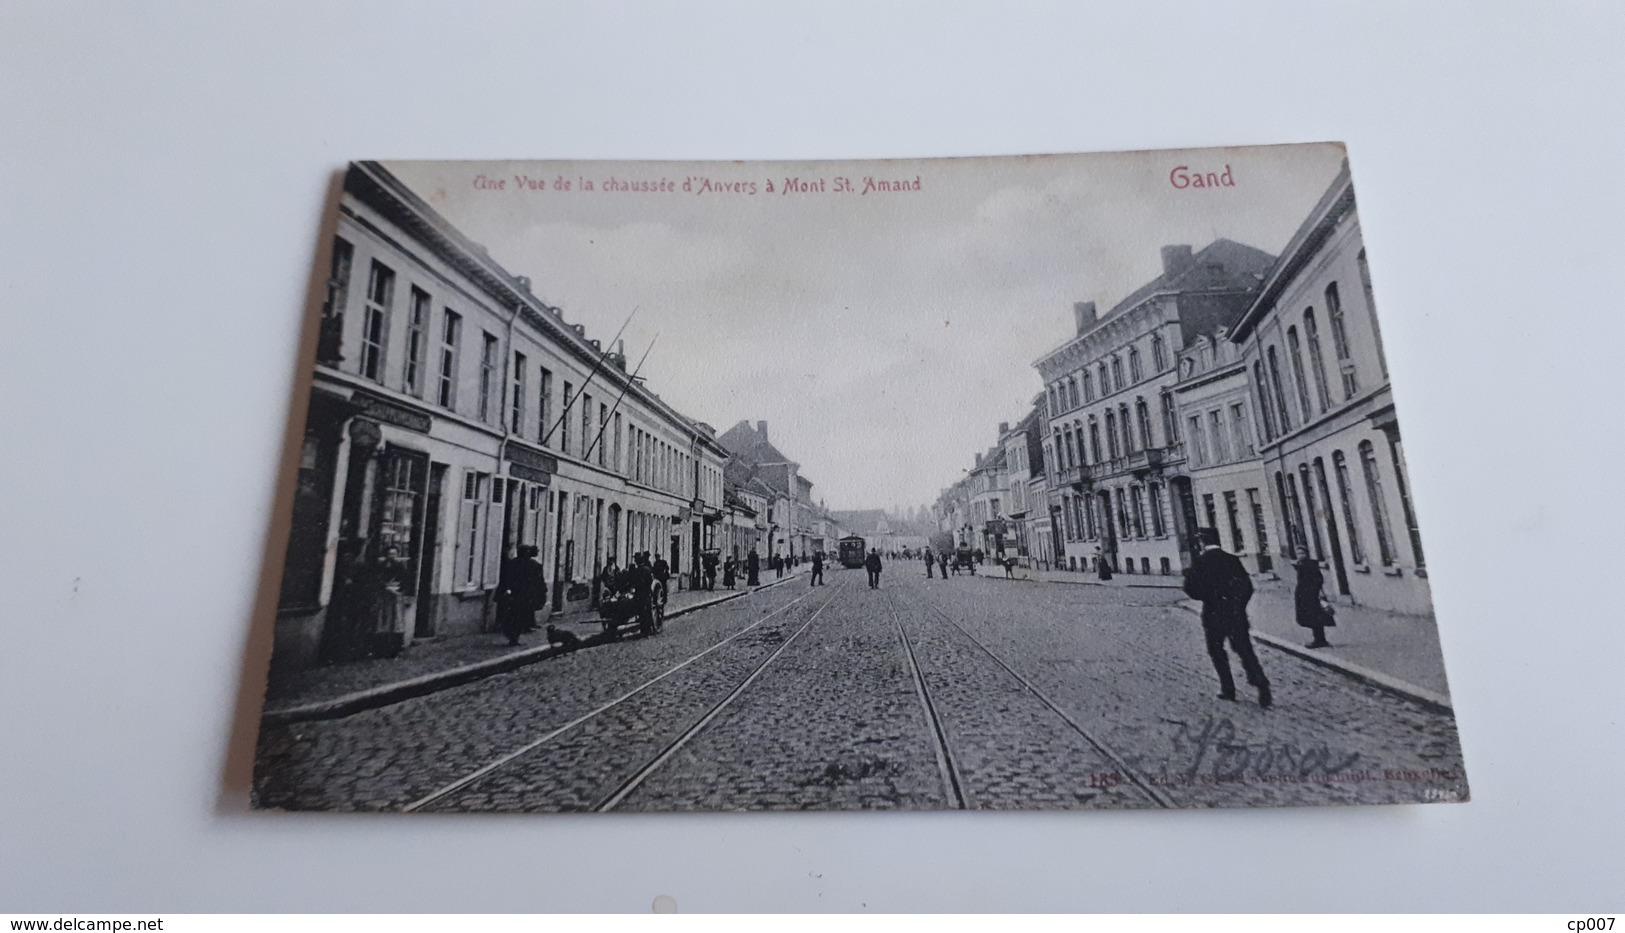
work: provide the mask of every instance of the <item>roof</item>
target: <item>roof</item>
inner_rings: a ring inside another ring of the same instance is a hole
[[[736,460],[744,460],[754,464],[795,463],[786,456],[769,442],[765,434],[760,432],[747,421],[742,420],[718,437],[719,442],[733,454]]]
[[[990,448],[983,456],[980,462],[970,471],[973,473],[994,470],[1002,470],[1006,467],[1007,459],[1005,448],[1001,443]]]
[[[1093,326],[1043,355],[1035,363],[1041,363],[1114,319],[1122,316],[1155,295],[1163,293],[1234,291],[1255,288],[1275,260],[1271,254],[1239,242],[1221,237],[1194,253],[1190,263],[1183,270],[1171,276],[1164,272],[1132,292],[1099,317]]]
[[[1312,259],[1340,220],[1355,204],[1349,165],[1346,159],[1331,184],[1294,234],[1280,256],[1264,276],[1263,285],[1256,298],[1230,331],[1230,338],[1236,342],[1242,341],[1273,306],[1276,300],[1306,263]]]

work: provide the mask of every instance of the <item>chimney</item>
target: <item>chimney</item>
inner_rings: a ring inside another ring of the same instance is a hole
[[[757,432],[761,439],[764,443],[768,441],[768,423],[764,420],[759,420],[757,423]]]
[[[527,276],[519,275],[521,276],[516,276],[516,281],[521,288],[527,293],[532,292],[532,280]]]
[[[980,467],[983,457],[982,453],[978,452],[975,455],[975,466]]]
[[[1081,334],[1096,323],[1096,306],[1094,302],[1075,302],[1074,307],[1075,320],[1077,333]]]
[[[1161,247],[1161,254],[1164,273],[1169,278],[1175,277],[1193,265],[1193,254],[1192,247],[1188,245],[1169,245]]]
[[[1001,437],[1009,432],[1009,422],[999,422],[999,433]]]

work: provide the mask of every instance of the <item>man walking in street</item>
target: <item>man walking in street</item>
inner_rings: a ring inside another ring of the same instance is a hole
[[[933,578],[933,564],[935,559],[932,551],[927,547],[924,553],[924,557],[926,566],[928,579]]]
[[[746,558],[747,585],[751,587],[759,586],[760,558],[754,547]]]
[[[946,552],[938,553],[937,562],[938,560],[939,578],[946,580],[948,577],[948,565]]]
[[[878,589],[882,567],[882,562],[877,549],[872,548],[864,563],[868,573],[869,588]]]
[[[811,586],[823,585],[823,552],[814,552],[811,567]]]
[[[636,601],[641,632],[646,635],[654,635],[653,593],[654,575],[647,552],[639,552],[627,572],[628,586]]]
[[[1185,574],[1183,589],[1186,594],[1202,603],[1202,621],[1207,649],[1220,681],[1219,700],[1235,700],[1235,687],[1225,646],[1227,640],[1243,666],[1248,682],[1257,689],[1260,708],[1269,708],[1272,704],[1270,685],[1255,654],[1251,641],[1246,606],[1253,592],[1251,580],[1240,558],[1221,550],[1217,528],[1197,528],[1197,538],[1201,551]]]
[[[546,605],[547,591],[542,567],[535,559],[539,549],[529,545],[521,545],[516,550],[514,557],[504,561],[500,568],[496,597],[498,626],[510,646],[519,646],[521,634],[535,627],[535,612]]]

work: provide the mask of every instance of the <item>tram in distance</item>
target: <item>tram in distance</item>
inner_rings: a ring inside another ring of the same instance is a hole
[[[867,552],[865,539],[861,536],[851,535],[838,540],[838,559],[842,566],[848,568],[863,567]]]

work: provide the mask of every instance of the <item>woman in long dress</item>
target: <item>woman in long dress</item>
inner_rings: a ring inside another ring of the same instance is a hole
[[[1293,565],[1297,575],[1297,580],[1294,593],[1297,624],[1310,629],[1314,639],[1306,646],[1312,648],[1330,647],[1325,637],[1325,629],[1330,622],[1328,614],[1323,606],[1321,593],[1324,582],[1324,578],[1318,562],[1310,557],[1307,548],[1299,546],[1296,550],[1297,558]]]

